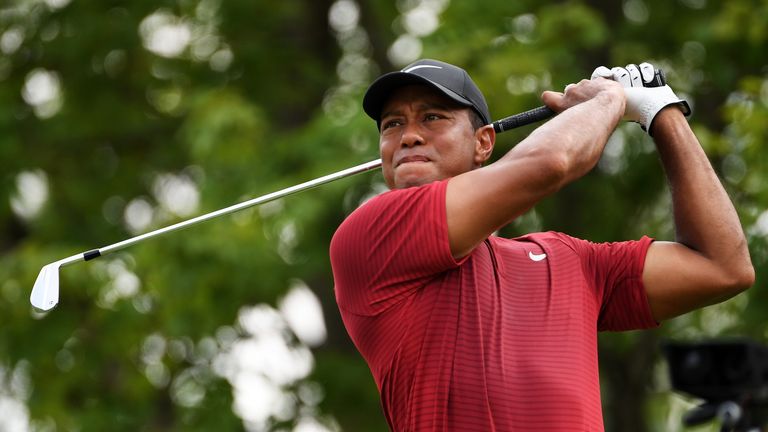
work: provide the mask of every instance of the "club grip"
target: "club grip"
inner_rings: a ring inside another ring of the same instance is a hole
[[[555,112],[546,106],[542,106],[527,111],[504,118],[496,121],[492,123],[494,130],[498,133],[504,132],[508,130],[516,128],[547,119],[555,115]]]
[[[492,123],[494,129],[497,133],[501,133],[516,128],[551,118],[556,113],[547,106],[541,106],[536,108],[520,113],[498,120]],[[655,69],[653,78],[650,82],[645,84],[646,87],[658,87],[666,85],[666,78],[662,69]]]
[[[654,77],[650,82],[645,85],[647,87],[661,87],[665,85],[666,85],[666,77],[662,69],[655,69],[654,72]]]

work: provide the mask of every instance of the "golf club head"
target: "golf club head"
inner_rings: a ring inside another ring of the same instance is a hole
[[[59,300],[59,269],[62,264],[58,261],[44,266],[41,270],[36,280],[30,297],[30,301],[33,307],[42,311],[47,311],[56,306]]]

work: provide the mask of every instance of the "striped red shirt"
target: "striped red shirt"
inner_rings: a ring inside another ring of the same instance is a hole
[[[330,249],[338,307],[352,340],[369,365],[381,395],[383,409],[390,428],[395,431],[603,431],[598,378],[597,331],[655,327],[641,279],[646,251],[652,240],[646,236],[638,241],[596,244],[554,232],[533,234],[515,239],[490,237],[461,260],[455,261],[450,253],[445,208],[446,180],[423,186],[387,192],[363,204],[344,221],[334,236]]]

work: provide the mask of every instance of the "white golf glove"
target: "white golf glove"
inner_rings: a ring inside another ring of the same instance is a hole
[[[664,108],[673,104],[677,104],[686,117],[691,114],[690,106],[686,101],[679,98],[665,82],[663,75],[657,75],[654,67],[649,63],[641,63],[639,67],[631,63],[625,67],[616,67],[609,69],[603,66],[596,68],[592,75],[592,79],[600,77],[613,80],[619,82],[624,88],[627,100],[624,119],[639,123],[642,129],[650,134],[650,127],[656,115]]]

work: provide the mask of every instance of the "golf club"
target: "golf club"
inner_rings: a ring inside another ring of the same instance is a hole
[[[321,185],[329,182],[356,174],[375,169],[381,166],[381,158],[343,170],[249,200],[181,222],[140,235],[111,245],[77,254],[46,265],[41,270],[36,280],[30,297],[30,301],[33,307],[42,311],[50,310],[58,303],[59,295],[59,268],[80,261],[88,261],[150,238],[191,226],[213,218],[234,212],[271,201]]]
[[[46,265],[41,270],[35,282],[29,299],[33,307],[41,311],[47,311],[56,306],[59,300],[59,268],[80,261],[88,261],[150,238],[191,226],[217,217],[271,201],[356,174],[376,169],[381,166],[381,158],[331,174],[274,192],[162,228],[113,244],[74,255]],[[546,106],[542,106],[537,108],[504,118],[492,123],[495,131],[499,133],[546,119],[551,117],[556,113]]]

